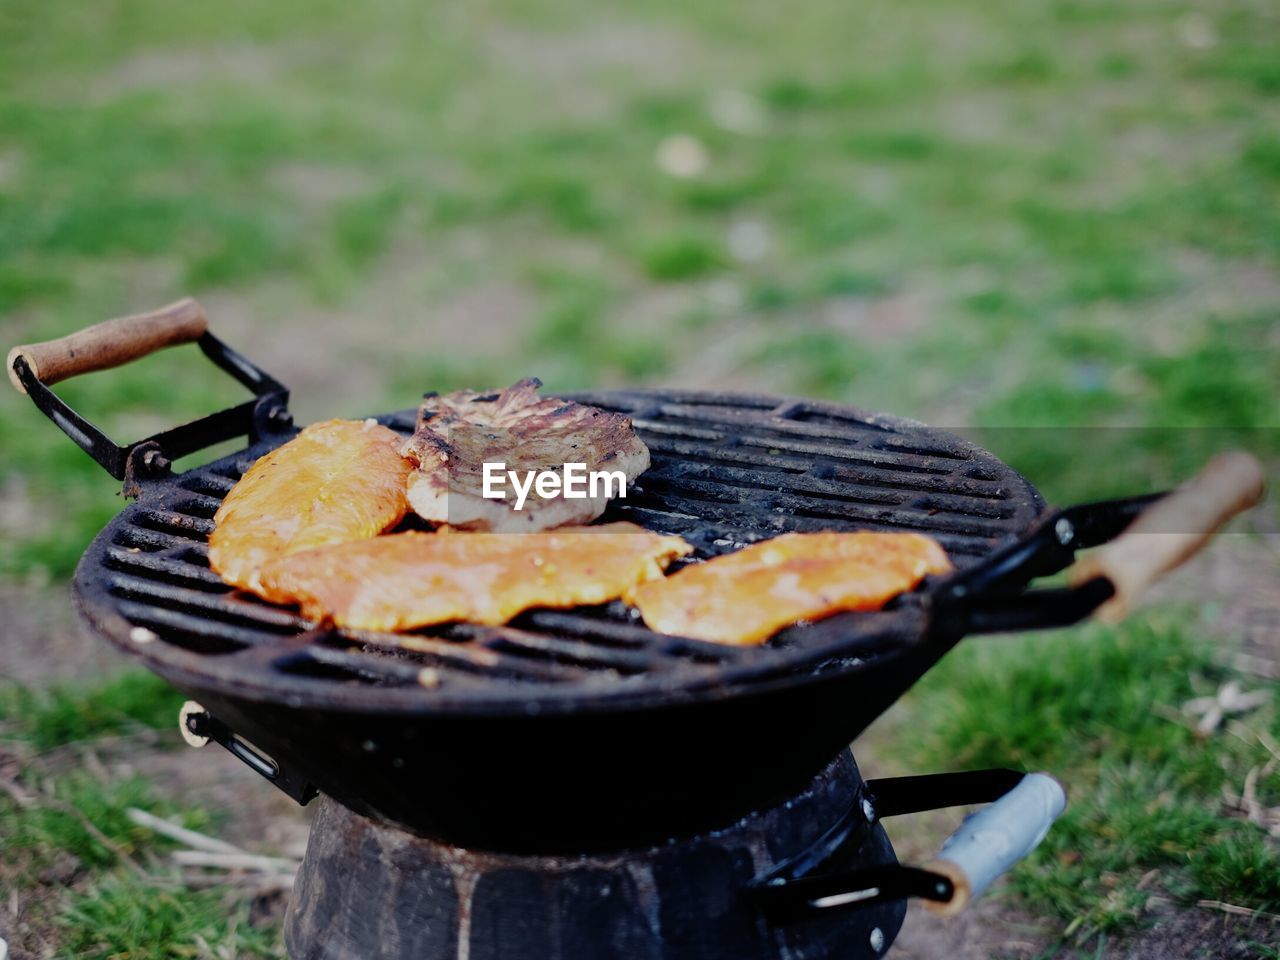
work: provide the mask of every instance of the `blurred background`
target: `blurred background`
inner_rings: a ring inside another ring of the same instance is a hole
[[[618,383],[812,394],[965,431],[1020,468],[1056,503],[1157,488],[1187,476],[1211,451],[1238,444],[1277,462],[1280,417],[1280,7],[1266,0],[981,2],[613,3],[169,3],[123,0],[87,5],[8,0],[0,9],[0,346],[42,339],[194,294],[207,307],[213,331],[291,386],[299,422],[412,406],[423,390],[494,386],[537,374],[550,392]],[[1252,912],[1280,913],[1280,722],[1268,698],[1280,671],[1280,552],[1274,506],[1263,506],[1130,625],[964,647],[868,740],[864,765],[883,775],[905,753],[910,770],[989,764],[1055,768],[1073,786],[1072,812],[1029,866],[958,935],[909,924],[901,956],[1158,955],[1162,936],[1217,956],[1279,956],[1280,927]],[[285,856],[305,837],[305,819],[228,759],[174,749],[176,696],[78,634],[64,585],[86,543],[121,505],[114,483],[15,392],[0,401],[0,787],[0,930],[14,956],[276,956],[281,895],[228,875],[193,886],[166,866],[164,841],[124,816],[135,805]],[[241,399],[240,391],[187,346],[58,387],[71,404],[124,442]],[[1197,734],[1202,699],[1223,702],[1219,724]]]

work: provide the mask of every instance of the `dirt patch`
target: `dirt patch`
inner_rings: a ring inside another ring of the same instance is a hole
[[[335,166],[316,163],[293,162],[279,165],[269,172],[268,179],[274,186],[305,204],[324,206],[363,195],[377,185],[375,179],[366,172],[355,168]]]
[[[615,67],[656,72],[687,66],[691,45],[687,37],[677,31],[640,23],[609,22],[582,26],[576,29],[538,30],[524,29],[508,24],[497,25],[487,34],[486,41],[492,58],[505,66],[537,78],[541,83],[549,80],[579,80],[602,69]]]
[[[275,856],[302,857],[311,821],[311,808],[298,805],[219,746],[212,744],[198,750],[186,746],[130,752],[104,757],[104,765],[112,777],[142,776],[154,785],[153,790],[178,807],[208,811],[215,821],[207,832],[221,839],[254,852]],[[170,735],[162,732],[161,743],[178,740],[177,724]]]
[[[25,153],[16,149],[0,150],[0,187],[8,187],[18,182],[25,168]]]
[[[480,361],[491,352],[494,344],[513,344],[512,338],[525,327],[534,314],[537,304],[534,294],[528,289],[509,283],[491,282],[470,288],[430,309],[425,323],[435,350]]]
[[[616,108],[617,98],[607,81],[614,75],[627,77],[630,84],[639,76],[652,86],[669,86],[684,79],[705,58],[692,37],[677,30],[652,24],[613,20],[577,26],[567,23],[555,29],[526,28],[510,23],[495,24],[482,39],[490,61],[500,69],[510,73],[517,82],[533,84],[543,102],[554,104],[557,116],[581,119],[609,117]]]
[[[1056,938],[1051,926],[1030,916],[1011,902],[988,894],[986,898],[957,917],[944,919],[934,916],[917,903],[911,904],[902,930],[889,955],[892,960],[937,960],[944,957],[950,960],[1026,960],[1043,957]]]
[[[333,51],[313,42],[268,46],[233,44],[146,51],[123,60],[98,75],[90,85],[93,98],[99,102],[138,92],[168,88],[215,79],[233,80],[243,84],[262,84],[298,63],[334,55]]]
[[[1056,946],[1055,931],[1048,925],[1030,920],[1013,904],[999,899],[986,899],[956,918],[940,920],[914,904],[909,910],[903,930],[889,955],[894,960],[992,960],[1073,960],[1094,955],[1092,947]],[[1251,960],[1260,957],[1258,946],[1280,944],[1280,929],[1268,920],[1233,917],[1208,908],[1179,909],[1170,907],[1148,918],[1152,925],[1136,935],[1120,940],[1110,939],[1099,956],[1114,960]]]
[[[89,676],[100,677],[126,668],[128,660],[105,642],[93,637],[79,622],[65,584],[41,588],[0,583],[0,622],[4,622],[4,637],[0,647],[0,681],[13,681],[25,686],[39,686],[55,682],[71,681]]]
[[[0,488],[0,556],[4,555],[11,545],[38,538],[49,533],[55,521],[52,511],[39,508],[27,478],[20,473],[13,473],[3,479],[3,484]]]
[[[1211,908],[1178,909],[1168,908],[1156,916],[1150,928],[1108,951],[1107,956],[1122,960],[1245,960],[1256,960],[1260,955],[1258,945],[1280,946],[1280,927],[1265,919],[1252,919],[1229,916]]]
[[[897,295],[874,299],[842,297],[825,301],[818,309],[818,319],[823,326],[851,337],[862,343],[873,345],[897,342],[921,334],[928,326],[930,321],[928,307],[921,297],[909,295]]]
[[[1280,534],[1268,533],[1255,538],[1238,532],[1221,535],[1206,551],[1172,574],[1150,591],[1145,601],[1153,605],[1181,603],[1193,605],[1203,612],[1203,625],[1229,644],[1223,651],[1233,667],[1249,676],[1270,680],[1280,679]]]

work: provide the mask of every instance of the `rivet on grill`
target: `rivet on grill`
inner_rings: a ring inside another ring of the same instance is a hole
[[[188,745],[197,748],[207,745],[210,741],[209,737],[198,734],[192,729],[191,720],[195,717],[203,717],[207,714],[202,705],[194,701],[185,701],[179,712],[179,732]]]
[[[876,927],[871,930],[869,937],[869,944],[872,950],[878,953],[884,949],[885,943],[885,937],[883,932],[880,927]]]
[[[158,635],[149,629],[142,627],[133,627],[130,631],[129,638],[133,643],[142,644],[153,642],[158,639]]]
[[[363,751],[371,753],[376,752],[377,748],[377,744],[372,740],[364,740],[361,745]]]
[[[167,469],[170,465],[170,461],[161,455],[160,451],[154,449],[146,451],[143,455],[142,462],[145,467],[159,471]]]
[[[1055,524],[1054,529],[1055,534],[1060,543],[1064,546],[1068,546],[1073,540],[1075,536],[1074,527],[1070,520],[1065,517],[1061,517]]]

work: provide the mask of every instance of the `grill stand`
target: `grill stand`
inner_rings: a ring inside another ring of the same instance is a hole
[[[831,909],[781,924],[761,910],[749,892],[753,880],[805,854],[869,796],[850,752],[844,751],[794,799],[747,817],[726,828],[644,849],[610,854],[547,857],[473,851],[413,836],[358,815],[323,796],[286,919],[285,942],[292,960],[585,960],[802,960],[832,957],[852,959],[881,957],[897,935],[905,913],[905,900]],[[893,867],[897,861],[881,824],[863,819],[855,842],[844,844],[839,856],[846,869]],[[520,818],[519,797],[511,797],[511,817]]]

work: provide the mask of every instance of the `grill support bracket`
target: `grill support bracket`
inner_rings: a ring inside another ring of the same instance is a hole
[[[299,804],[305,806],[319,794],[314,785],[237,735],[225,724],[213,716],[199,704],[188,700],[179,713],[180,731],[188,744],[197,748],[205,746],[210,741],[216,742],[251,769]]]
[[[934,863],[923,868],[891,863],[868,866],[857,863],[857,853],[866,842],[869,832],[882,818],[978,803],[1000,804],[1022,785],[1037,780],[1012,769],[995,768],[986,770],[902,777],[867,781],[865,799],[850,806],[844,816],[805,850],[775,866],[772,871],[747,888],[756,904],[776,922],[790,923],[834,910],[863,909],[873,905],[919,897],[939,912],[958,912],[970,897],[963,875],[946,874]],[[991,807],[988,816],[1000,827],[996,841],[984,837],[989,848],[979,860],[1000,865],[992,868],[996,876],[1019,858],[1008,860],[1006,849],[1033,848],[1053,821],[1004,824],[998,807]],[[1010,837],[1019,837],[1019,826],[1036,837],[1027,844],[1004,843]]]

